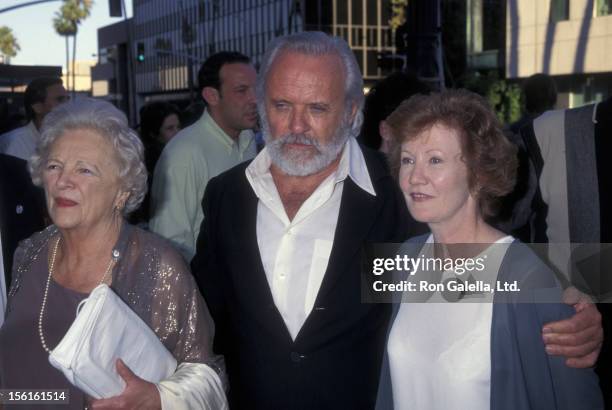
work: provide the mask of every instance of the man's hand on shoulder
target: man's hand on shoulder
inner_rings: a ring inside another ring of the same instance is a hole
[[[594,366],[599,355],[603,341],[603,332],[601,315],[596,306],[588,297],[572,287],[567,289],[564,293],[564,303],[572,305],[576,312],[573,316],[567,319],[545,324],[542,331],[547,354],[565,356],[567,366],[577,368],[586,368]]]

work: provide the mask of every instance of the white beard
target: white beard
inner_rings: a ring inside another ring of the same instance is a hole
[[[319,141],[304,134],[287,134],[274,139],[271,138],[267,121],[262,121],[262,130],[264,138],[272,163],[275,165],[284,173],[291,176],[306,176],[314,174],[321,171],[331,164],[338,156],[342,150],[350,135],[350,127],[347,126],[344,121],[330,142],[323,146]],[[291,150],[285,146],[292,143],[297,143],[312,146],[311,150],[301,149]]]

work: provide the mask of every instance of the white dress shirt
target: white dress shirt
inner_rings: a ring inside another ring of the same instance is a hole
[[[426,303],[402,303],[392,326],[387,346],[393,391],[394,410],[427,409],[435,410],[460,409],[486,410],[490,408],[491,351],[492,296],[477,300],[486,300],[480,303],[473,303],[467,298],[458,303],[447,302],[436,291]],[[509,244],[515,239],[507,235],[479,255],[486,255],[485,275],[492,271],[496,277]],[[491,278],[486,279],[473,272],[474,279],[495,283]],[[444,272],[441,281],[456,275],[452,272]],[[427,244],[434,242],[430,234]],[[425,256],[431,257],[426,250]]]
[[[36,146],[40,138],[40,134],[33,121],[30,121],[29,123],[22,127],[13,130],[0,136],[0,152],[9,155],[23,159],[27,161],[35,152]]]
[[[289,220],[270,172],[271,159],[265,147],[246,169],[246,176],[259,200],[258,204],[256,227],[258,244],[266,276],[275,304],[283,319],[291,336],[294,341],[312,309],[326,271],[333,244],[339,213],[344,181],[348,175],[361,189],[372,195],[376,195],[368,172],[363,154],[354,138],[349,139],[343,150],[337,170],[327,177],[301,206],[293,220]]]

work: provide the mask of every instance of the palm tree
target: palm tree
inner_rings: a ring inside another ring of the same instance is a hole
[[[73,40],[72,69],[72,89],[74,94],[75,88],[75,72],[76,50],[78,27],[84,19],[85,19],[90,15],[90,11],[93,4],[93,0],[65,0],[59,11],[54,19],[54,26],[57,33],[66,37],[67,61],[67,71],[68,69],[69,52],[68,49],[68,36],[72,36]]]
[[[56,12],[53,21],[54,28],[57,33],[58,34],[65,37],[66,59],[66,88],[70,90],[70,86],[68,76],[68,71],[70,59],[69,56],[69,37],[76,34],[77,29],[76,24],[66,19],[60,12]]]
[[[10,63],[10,58],[15,57],[20,49],[20,47],[17,40],[13,34],[12,29],[6,26],[0,26],[0,53],[4,58],[5,63]]]

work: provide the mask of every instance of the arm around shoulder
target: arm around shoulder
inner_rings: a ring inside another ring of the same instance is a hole
[[[546,356],[556,397],[558,397],[557,408],[562,409],[604,409],[604,404],[598,378],[593,368],[574,368],[567,366],[565,358],[561,356],[554,356],[546,354]],[[576,313],[570,306],[562,304],[544,304],[540,303],[535,305],[538,316],[541,324],[565,319]]]
[[[573,309],[561,302],[561,289],[552,272],[527,246],[519,242],[514,242],[508,249],[498,275],[498,280],[505,281],[518,280],[521,292],[496,294],[492,320],[491,339],[492,378],[491,383],[491,408],[496,410],[520,408],[542,408],[555,410],[564,409],[598,409],[603,408],[602,396],[597,377],[592,369],[576,369],[566,366],[564,359],[547,354],[541,332],[542,327],[545,323],[565,319],[573,314]]]

